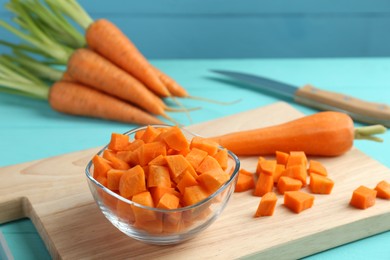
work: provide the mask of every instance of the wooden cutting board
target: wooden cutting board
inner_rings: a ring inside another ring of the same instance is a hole
[[[206,230],[193,239],[178,245],[170,246],[157,246],[140,243],[124,235],[108,222],[95,204],[88,188],[84,171],[87,161],[101,148],[97,148],[7,167],[0,168],[0,223],[28,216],[35,225],[53,258],[74,259],[88,258],[111,259],[139,258],[146,259],[169,259],[173,257],[177,259],[198,259],[202,258],[224,259],[243,258],[253,256],[264,258],[270,257],[295,259],[381,232],[390,230],[390,201],[378,199],[375,206],[366,210],[354,209],[348,205],[353,190],[362,184],[373,188],[380,180],[390,181],[390,170],[376,161],[354,148],[344,155],[334,158],[311,158],[320,160],[327,168],[330,176],[336,183],[331,195],[316,195],[314,207],[299,214],[292,213],[282,205],[283,199],[280,195],[274,216],[254,219],[253,215],[261,198],[252,196],[250,192],[235,193],[220,218]],[[303,115],[284,102],[268,106],[212,121],[188,127],[191,131],[207,136],[280,123]],[[242,167],[251,171],[255,170],[257,157],[241,158]]]

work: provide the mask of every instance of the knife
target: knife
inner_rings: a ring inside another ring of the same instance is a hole
[[[349,114],[354,120],[366,123],[375,124],[381,124],[390,128],[390,108],[388,105],[365,101],[339,93],[323,90],[308,84],[302,87],[298,87],[285,83],[259,76],[245,73],[222,70],[211,70],[211,71],[237,80],[251,85],[261,90],[272,92],[294,100],[297,103],[321,110],[331,110],[343,112]]]

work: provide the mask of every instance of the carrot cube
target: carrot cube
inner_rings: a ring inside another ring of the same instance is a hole
[[[169,188],[171,187],[171,183],[170,174],[168,168],[168,167],[156,165],[150,165],[148,174],[147,183],[148,188],[153,187],[165,187]]]
[[[122,176],[126,171],[127,170],[120,170],[112,169],[107,172],[107,188],[108,188],[115,191],[119,190],[119,183]]]
[[[319,174],[313,173],[311,174],[310,175],[310,181],[309,186],[312,193],[319,194],[330,194],[332,190],[334,185],[334,181],[325,176]]]
[[[272,191],[274,183],[273,181],[273,177],[274,176],[262,173],[261,173],[257,181],[254,193],[255,196],[262,196],[267,193]]]
[[[213,157],[217,160],[223,170],[225,170],[227,168],[228,164],[228,152],[226,148],[218,150],[218,151]]]
[[[205,188],[210,194],[215,192],[217,190],[225,183],[229,180],[229,175],[220,168],[217,170],[212,170],[202,173],[197,179],[197,180],[201,186]]]
[[[185,206],[193,205],[199,202],[208,197],[208,193],[205,189],[198,185],[193,185],[195,186],[190,186],[185,188],[182,200]]]
[[[182,177],[179,182],[178,182],[176,186],[179,191],[183,194],[186,187],[197,185],[198,185],[198,183],[194,177],[190,172],[186,170],[182,175]]]
[[[157,208],[168,209],[175,209],[179,207],[179,198],[176,196],[170,193],[165,193],[161,198],[156,206]]]
[[[92,160],[93,165],[94,165],[93,176],[96,180],[99,176],[106,178],[108,170],[112,169],[111,162],[104,158],[98,155],[95,155]]]
[[[278,183],[279,180],[282,175],[282,173],[285,169],[285,165],[281,164],[277,164],[275,168],[275,171],[273,175],[274,181],[274,183]]]
[[[302,211],[312,207],[314,203],[314,196],[304,192],[300,191],[288,191],[284,193],[284,205],[294,212],[296,213],[300,213]]]
[[[197,148],[201,150],[205,151],[209,154],[208,155],[214,156],[212,155],[216,154],[219,148],[219,144],[213,141],[205,139],[201,137],[197,136],[196,136],[192,138],[190,145],[190,149]]]
[[[249,190],[254,188],[255,186],[255,182],[254,175],[251,173],[243,169],[240,169],[238,174],[237,181],[235,188],[235,192],[241,192]]]
[[[258,206],[257,210],[255,214],[255,217],[268,216],[272,216],[274,212],[276,205],[277,201],[277,197],[275,193],[271,192],[269,192],[264,195],[264,197],[263,195]]]
[[[300,165],[304,166],[305,170],[307,167],[307,158],[304,152],[300,151],[291,151],[287,161],[286,168],[293,166]]]
[[[300,180],[294,179],[290,177],[286,176],[281,176],[277,184],[278,190],[280,194],[284,194],[287,191],[295,191],[300,190],[301,186],[302,188],[302,183]]]
[[[269,175],[274,175],[276,168],[277,163],[276,160],[264,160],[260,162],[259,161],[260,167],[260,174],[263,173]]]
[[[141,192],[146,191],[145,174],[143,168],[138,165],[134,167],[125,172],[120,179],[119,186],[119,191],[120,195],[126,198],[129,198]]]
[[[196,172],[201,175],[202,174],[205,172],[213,170],[217,170],[217,171],[221,169],[221,167],[217,160],[213,157],[209,155],[204,158],[204,159],[196,169]]]
[[[116,151],[125,150],[129,143],[129,136],[127,135],[116,133],[112,133],[111,136],[110,142],[108,145],[108,149]]]
[[[308,171],[310,176],[311,173],[319,174],[323,176],[327,176],[328,174],[326,169],[323,165],[323,164],[318,161],[312,160],[309,161],[309,166]]]
[[[390,199],[390,183],[387,182],[383,180],[384,181],[379,182],[375,188],[375,189],[377,192],[377,197],[385,199]]]
[[[281,151],[276,151],[275,156],[276,154],[276,158],[277,164],[280,164],[286,166],[289,156],[289,154]]]
[[[374,205],[375,203],[375,199],[378,191],[374,190],[362,185],[353,191],[352,197],[350,201],[350,205],[357,208],[361,209],[365,209]]]
[[[185,150],[189,148],[189,143],[182,131],[181,131],[179,127],[175,126],[169,128],[166,132],[162,134],[162,138],[168,146],[169,147],[177,151],[180,151]]]
[[[304,166],[302,165],[296,165],[287,167],[286,168],[281,174],[281,176],[286,176],[296,179],[301,180],[303,188],[307,183],[307,172]]]

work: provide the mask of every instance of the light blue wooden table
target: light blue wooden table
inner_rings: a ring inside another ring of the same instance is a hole
[[[279,101],[276,97],[252,90],[240,85],[223,82],[220,77],[211,73],[209,69],[229,69],[255,73],[298,85],[310,83],[327,90],[336,91],[377,102],[390,104],[390,58],[340,58],[338,59],[245,59],[223,60],[152,60],[154,64],[170,75],[187,88],[192,95],[210,97],[226,101],[242,98],[242,102],[228,106],[224,106],[202,103],[203,109],[191,113],[193,124],[252,109]],[[0,167],[100,146],[106,143],[111,132],[124,132],[135,126],[93,119],[73,117],[56,113],[45,102],[0,94]],[[29,220],[21,220],[0,225],[0,229],[15,259],[51,259],[42,241]],[[390,231],[383,233],[307,257],[309,259],[390,259]],[[363,141],[355,143],[357,147],[386,166],[390,168],[390,133],[385,133],[385,143],[380,144]],[[315,110],[291,103],[290,104],[305,114],[312,114]],[[190,123],[184,114],[171,114],[184,125]],[[188,100],[183,102],[187,106],[195,106],[201,103]]]

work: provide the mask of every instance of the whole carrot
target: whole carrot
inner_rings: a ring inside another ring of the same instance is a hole
[[[338,156],[350,150],[353,145],[354,139],[368,139],[378,141],[381,140],[371,135],[381,133],[387,130],[382,125],[364,127],[355,129],[352,119],[346,114],[340,112],[326,111],[304,117],[278,125],[250,130],[237,132],[209,138],[238,155],[262,155],[273,154],[277,151],[287,152],[294,151],[303,151],[308,155],[331,156]]]
[[[139,81],[103,57],[91,50],[87,49],[76,49],[68,61],[67,72],[70,77],[76,81],[98,89],[104,92],[130,102],[151,113],[158,115],[164,115],[165,111],[164,110],[165,106],[162,100],[150,91]]]
[[[72,82],[59,81],[54,83],[50,89],[48,100],[51,107],[56,111],[73,115],[93,117],[111,120],[120,122],[146,125],[149,124],[159,124],[163,123],[161,120],[142,110],[114,97],[81,84]]]
[[[130,74],[135,76],[138,80],[142,82],[156,94],[165,97],[170,96],[170,93],[157,75],[148,61],[131,41],[116,25],[105,19],[100,19],[94,21],[87,29],[85,35],[88,47],[97,52]]]

